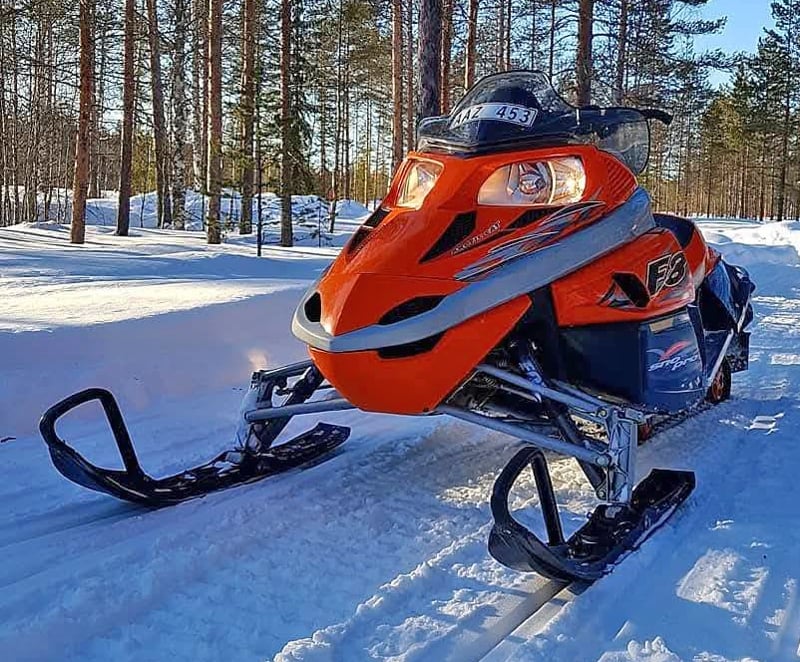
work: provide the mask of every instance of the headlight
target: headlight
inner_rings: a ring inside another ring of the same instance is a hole
[[[408,170],[397,200],[397,206],[416,208],[420,207],[425,198],[434,186],[443,169],[442,165],[429,161],[413,161],[411,166]]]
[[[577,157],[564,157],[549,160],[521,162],[505,166],[497,170],[485,181],[478,194],[478,203],[485,205],[563,205],[581,201],[587,181],[581,159]]]

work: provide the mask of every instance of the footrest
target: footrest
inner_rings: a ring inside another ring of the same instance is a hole
[[[489,553],[502,564],[520,571],[534,571],[553,579],[564,581],[593,581],[605,574],[622,555],[637,548],[648,536],[661,526],[694,489],[695,481],[693,472],[655,469],[635,488],[630,504],[604,504],[595,509],[586,523],[567,540],[563,538],[560,518],[545,457],[539,449],[527,448],[518,452],[503,470],[494,485],[491,507],[495,522],[489,538]],[[549,540],[545,543],[511,516],[508,504],[511,489],[528,464],[532,467]]]

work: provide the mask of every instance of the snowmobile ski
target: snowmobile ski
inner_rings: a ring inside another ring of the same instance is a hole
[[[53,406],[43,416],[40,423],[40,431],[48,447],[53,464],[62,475],[81,486],[125,500],[150,507],[161,507],[204,496],[211,492],[259,480],[293,469],[317,463],[326,458],[349,437],[349,428],[320,422],[312,429],[280,445],[261,444],[255,449],[246,445],[223,452],[209,462],[168,477],[156,478],[147,475],[141,467],[129,433],[116,400],[108,390],[92,388],[74,394]],[[123,470],[107,469],[94,465],[58,436],[54,425],[64,414],[81,405],[93,401],[99,401],[105,412],[124,466]],[[271,431],[273,440],[288,421],[289,417],[268,421],[277,424]],[[261,442],[267,442],[262,429]]]
[[[594,581],[606,573],[621,556],[635,549],[652,533],[661,526],[695,488],[695,478],[693,472],[655,469],[634,489],[629,504],[602,504],[593,511],[585,524],[565,541],[545,455],[538,448],[525,448],[517,453],[506,466],[496,480],[491,500],[491,508],[495,521],[488,543],[491,555],[501,563],[514,569],[527,572],[534,571],[546,577],[561,581]],[[511,488],[528,464],[532,469],[549,540],[545,542],[511,516],[508,501]]]

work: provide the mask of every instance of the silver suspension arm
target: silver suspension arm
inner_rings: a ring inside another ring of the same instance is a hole
[[[452,405],[440,406],[437,411],[513,436],[544,449],[569,456],[605,469],[607,478],[595,488],[597,496],[606,502],[629,503],[635,482],[635,453],[638,443],[638,424],[647,420],[643,413],[635,409],[610,403],[563,384],[556,382],[556,388],[536,383],[522,376],[492,365],[481,364],[475,370],[512,386],[534,398],[544,398],[564,405],[576,415],[599,424],[605,428],[608,440],[607,444],[584,438],[582,445],[550,437],[532,430],[522,423],[509,422]]]

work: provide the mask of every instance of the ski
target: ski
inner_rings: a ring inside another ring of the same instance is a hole
[[[94,388],[79,392],[59,402],[45,412],[40,423],[40,431],[48,447],[53,465],[64,477],[86,488],[127,501],[154,508],[166,506],[201,497],[212,492],[260,480],[294,469],[316,464],[325,459],[349,437],[349,428],[320,422],[312,429],[278,445],[270,445],[290,417],[273,418],[279,425],[272,430],[274,436],[268,440],[263,433],[263,426],[259,426],[261,443],[244,445],[224,451],[208,462],[168,477],[154,478],[146,474],[140,464],[130,435],[115,398],[105,389]],[[90,401],[98,401],[105,412],[124,466],[123,470],[102,468],[90,462],[61,438],[56,431],[56,422],[69,411]],[[277,383],[268,381],[273,373],[265,372],[254,375],[260,389],[268,382],[270,396]],[[297,395],[297,387],[290,392]]]
[[[506,466],[496,480],[491,500],[491,508],[495,522],[488,542],[490,554],[502,564],[520,571],[535,572],[554,580],[592,582],[605,575],[623,555],[634,550],[667,520],[695,488],[695,480],[693,472],[655,469],[635,488],[629,504],[601,504],[590,515],[586,523],[565,541],[553,488],[544,454],[538,448],[525,448],[517,453]],[[508,504],[511,489],[523,470],[530,465],[532,469],[548,538],[546,543],[512,516]]]

